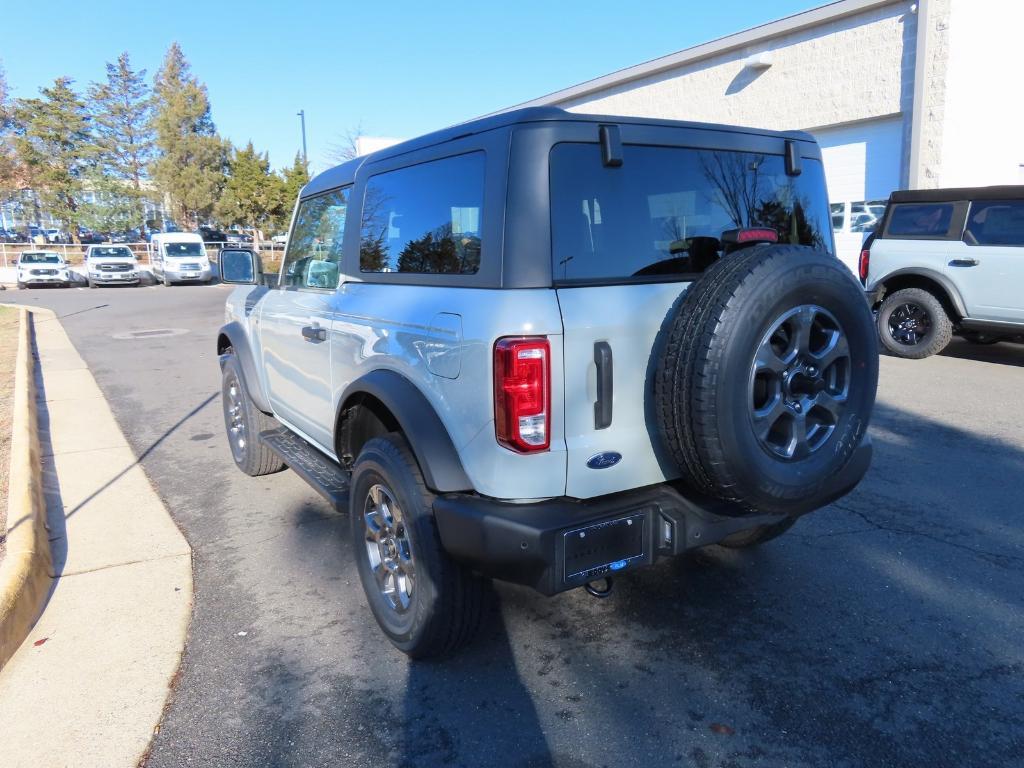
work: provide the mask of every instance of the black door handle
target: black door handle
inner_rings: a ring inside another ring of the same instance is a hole
[[[595,429],[605,429],[612,423],[613,407],[613,366],[612,351],[609,343],[604,341],[594,343],[594,358],[597,369],[597,397],[594,407],[594,415]]]
[[[971,257],[967,257],[965,258],[960,258],[954,259],[949,262],[949,266],[957,266],[964,267],[975,266],[980,263],[978,259]]]
[[[302,335],[306,340],[314,343],[326,341],[327,336],[326,329],[315,326],[306,326],[301,329]]]

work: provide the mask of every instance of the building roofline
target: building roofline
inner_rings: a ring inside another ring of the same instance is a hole
[[[906,0],[839,0],[834,2],[673,53],[559,90],[508,108],[509,110],[536,106],[555,105],[599,91],[653,75],[717,55],[756,44],[763,41],[884,6],[896,4]]]

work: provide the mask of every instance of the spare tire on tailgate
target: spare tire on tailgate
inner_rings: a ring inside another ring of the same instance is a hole
[[[699,492],[733,503],[737,514],[756,513],[799,514],[824,501],[827,481],[846,466],[866,431],[875,398],[878,372],[877,340],[871,313],[858,284],[838,259],[806,246],[756,246],[725,256],[689,288],[669,324],[655,379],[655,405],[660,432],[686,483]]]

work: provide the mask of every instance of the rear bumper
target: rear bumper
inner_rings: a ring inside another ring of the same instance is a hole
[[[552,595],[603,577],[653,564],[659,557],[674,555],[719,542],[731,534],[762,525],[770,525],[786,519],[787,515],[733,516],[722,503],[696,499],[665,483],[637,490],[588,500],[560,498],[525,504],[515,504],[467,494],[448,494],[437,497],[433,507],[443,547],[452,557],[488,577],[529,586],[546,595]],[[597,552],[580,566],[578,542],[567,543],[569,537],[580,537],[581,529],[627,519],[643,527],[634,549],[622,552],[612,546],[605,561]],[[855,487],[870,466],[872,450],[870,439],[866,437],[845,469],[832,479],[818,508],[843,496]],[[810,509],[794,510],[794,515],[806,514]]]

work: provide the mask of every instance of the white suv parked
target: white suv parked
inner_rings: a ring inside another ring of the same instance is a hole
[[[487,577],[525,584],[548,596],[574,587],[607,595],[612,577],[706,545],[750,546],[782,534],[800,517],[850,491],[864,475],[872,455],[867,435],[878,373],[876,336],[860,285],[835,257],[820,149],[809,134],[582,114],[547,108],[515,111],[465,124],[385,149],[319,174],[301,192],[280,272],[264,276],[252,251],[221,251],[222,281],[235,284],[218,338],[225,423],[233,458],[241,470],[255,477],[290,467],[349,517],[352,554],[372,613],[392,644],[415,658],[445,653],[468,641],[479,621]]]
[[[17,264],[17,288],[24,288],[45,285],[55,285],[61,287],[69,287],[73,280],[69,266],[62,255],[56,252],[48,251],[25,251],[20,254]]]
[[[955,333],[974,343],[986,344],[1001,341],[1024,341],[1024,186],[991,187],[893,192],[879,229],[865,244],[858,269],[876,316],[881,343],[892,354],[907,358],[924,358],[942,351]]]

